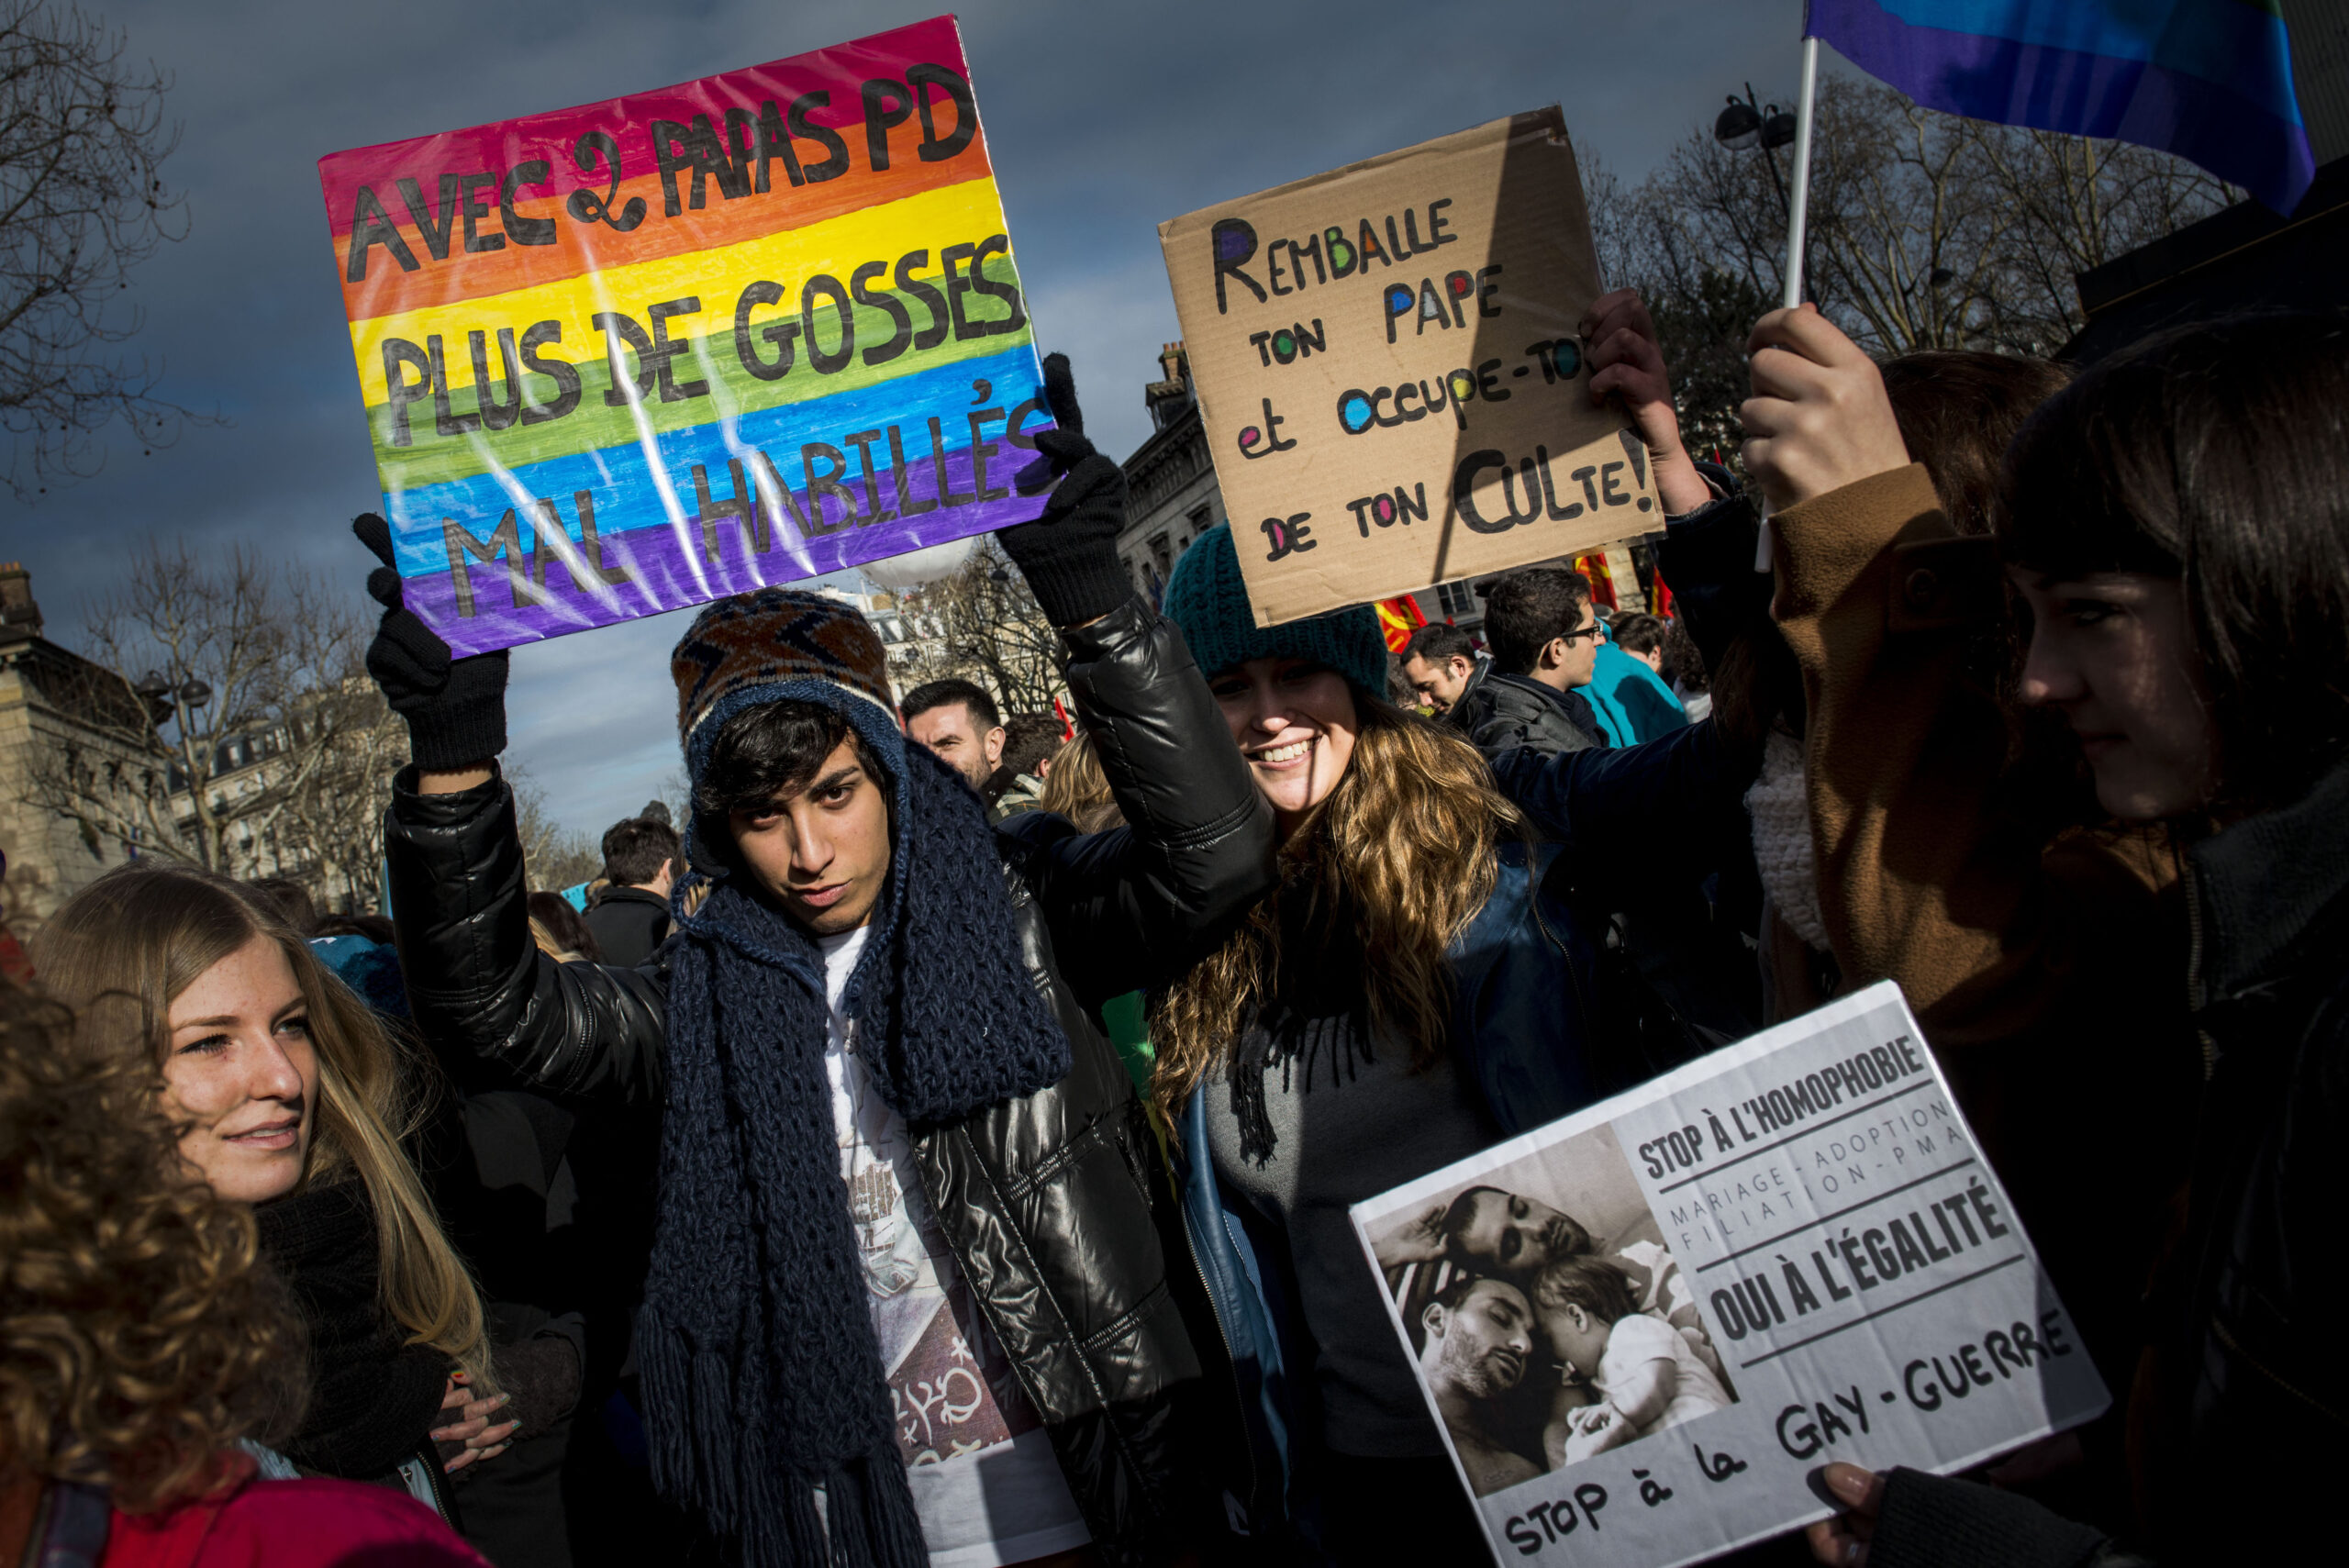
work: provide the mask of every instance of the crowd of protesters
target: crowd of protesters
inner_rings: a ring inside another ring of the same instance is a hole
[[[1771,312],[1753,328],[1742,476],[1687,453],[1647,313],[1620,292],[1582,323],[1593,380],[1644,439],[1667,522],[1653,554],[1673,613],[1602,612],[1583,574],[1535,565],[1486,582],[1482,638],[1428,625],[1395,654],[1368,606],[1258,628],[1228,527],[1194,540],[1152,606],[1117,560],[1125,477],[1086,440],[1064,361],[1046,362],[1054,429],[1019,482],[1045,512],[999,539],[1061,636],[1071,712],[1013,714],[962,679],[895,693],[876,632],[843,602],[783,587],[719,601],[696,615],[672,659],[690,801],[615,824],[586,897],[529,887],[504,751],[506,655],[458,659],[402,602],[383,521],[360,518],[384,615],[367,665],[411,737],[385,826],[389,917],[320,916],[301,889],[140,863],[101,877],[34,933],[0,988],[0,1560],[65,1563],[688,1562],[863,1566],[1474,1562],[1482,1540],[1348,1207],[1875,981],[1898,981],[2110,1389],[2112,1412],[1965,1480],[1826,1465],[1836,1517],[1755,1555],[1887,1565],[2191,1561],[2317,1533],[2323,1483],[2349,1459],[2349,1394],[2315,1316],[2345,1281],[2335,1223],[2349,977],[2349,321],[2245,317],[2170,332],[2083,369],[1974,352],[1872,361],[1813,309]],[[1556,1211],[1486,1189],[1411,1245],[1485,1258],[1495,1279],[1595,1279],[1572,1321],[1620,1322],[1658,1294]],[[1478,1300],[1465,1284],[1429,1310],[1464,1335]]]

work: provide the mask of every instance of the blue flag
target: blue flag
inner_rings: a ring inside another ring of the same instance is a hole
[[[2087,137],[2125,140],[2176,154],[2248,191],[2280,214],[2293,210],[2313,179],[2314,161],[2293,88],[2288,38],[2277,0],[1809,0],[1806,35],[1831,43],[1851,61],[1930,108],[1981,119]]]

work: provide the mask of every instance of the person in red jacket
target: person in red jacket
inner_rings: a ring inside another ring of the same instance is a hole
[[[261,1259],[251,1210],[223,1199],[179,1157],[150,1078],[133,1053],[93,1049],[68,1010],[0,979],[0,1562],[37,1562],[50,1568],[318,1568],[363,1559],[373,1568],[487,1568],[431,1510],[395,1489],[333,1480],[263,1481],[243,1441],[280,1440],[300,1418],[305,1391],[300,1334]]]

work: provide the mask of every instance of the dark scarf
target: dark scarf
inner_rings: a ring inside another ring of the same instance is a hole
[[[668,1096],[662,1126],[657,1231],[637,1335],[656,1481],[737,1541],[750,1568],[927,1568],[929,1558],[905,1474],[842,1181],[825,1060],[828,1013],[821,950],[791,921],[724,878],[682,930],[668,993]],[[890,877],[842,1005],[877,1092],[915,1130],[1048,1087],[1070,1070],[1070,1048],[1029,978],[994,840],[976,797],[927,751],[907,746]]]
[[[345,1479],[373,1481],[416,1454],[435,1424],[450,1368],[446,1355],[429,1346],[406,1344],[406,1334],[381,1304],[379,1289],[380,1240],[364,1184],[351,1179],[258,1206],[255,1211],[262,1247],[297,1300],[309,1341],[310,1398],[299,1430],[286,1452],[302,1468]]]
[[[1307,1093],[1325,1070],[1331,1089],[1352,1079],[1375,1055],[1360,951],[1350,929],[1333,937],[1308,887],[1298,880],[1282,889],[1280,959],[1269,996],[1252,1011],[1235,1046],[1228,1081],[1242,1158],[1263,1167],[1270,1162],[1277,1141],[1265,1104],[1266,1074],[1277,1067],[1283,1093]]]

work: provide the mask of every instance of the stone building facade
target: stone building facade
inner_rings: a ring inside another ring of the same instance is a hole
[[[1154,432],[1123,463],[1130,485],[1129,524],[1119,538],[1118,551],[1139,592],[1155,605],[1175,562],[1193,539],[1225,518],[1224,509],[1181,341],[1164,345],[1160,358],[1163,378],[1144,387]]]
[[[117,723],[137,713],[139,700],[109,672],[47,639],[28,572],[17,562],[0,563],[0,852],[6,856],[6,884],[0,884],[0,918],[21,936],[28,934],[83,886],[136,853],[132,847],[111,841],[81,821],[35,803],[36,771],[72,752],[108,778],[113,788],[161,793],[170,786],[148,760],[119,748],[90,718],[109,717]]]
[[[113,671],[46,639],[28,572],[11,562],[0,565],[0,851],[7,859],[0,917],[19,936],[27,935],[99,874],[145,854],[189,859],[204,835],[184,756],[156,746],[154,729],[173,719],[171,704],[143,697]],[[211,811],[228,822],[218,847],[221,870],[240,879],[284,876],[306,885],[322,910],[369,911],[377,904],[382,811],[388,804],[389,778],[406,756],[406,732],[363,676],[352,676],[340,687],[317,691],[274,728],[205,739],[210,751],[197,769]]]

